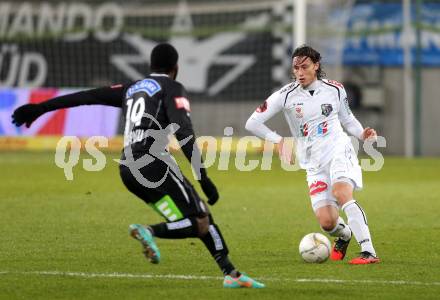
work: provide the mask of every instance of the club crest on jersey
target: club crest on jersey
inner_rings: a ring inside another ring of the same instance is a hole
[[[129,88],[127,92],[127,97],[133,97],[131,96],[137,92],[142,91],[146,92],[150,97],[151,97],[162,89],[158,82],[152,79],[147,78],[140,81],[136,83]]]
[[[179,109],[184,109],[188,112],[190,112],[190,104],[187,98],[183,97],[175,97],[174,100],[175,100],[176,108]]]
[[[322,115],[323,115],[327,117],[328,117],[333,110],[333,108],[331,104],[321,104]]]
[[[263,101],[265,102],[263,103],[259,106],[257,107],[256,112],[261,113],[267,110],[267,101]]]

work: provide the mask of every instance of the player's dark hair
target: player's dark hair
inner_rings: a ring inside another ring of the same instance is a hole
[[[167,73],[174,69],[177,64],[178,58],[178,53],[176,49],[171,45],[167,43],[161,43],[154,47],[151,53],[150,60],[150,65],[151,71],[156,72]]]
[[[312,60],[313,64],[314,63],[320,62],[319,67],[317,71],[316,70],[317,78],[321,79],[326,76],[325,72],[322,69],[321,62],[320,64],[321,58],[322,58],[320,53],[311,47],[306,45],[303,45],[295,49],[292,55],[292,59],[303,56],[308,57]]]

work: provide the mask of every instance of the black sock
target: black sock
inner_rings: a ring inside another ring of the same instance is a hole
[[[232,263],[230,261],[227,255],[219,255],[218,259],[217,256],[215,259],[220,268],[225,276],[228,275],[229,275],[234,278],[236,278],[240,276],[242,274],[237,270],[236,270]]]
[[[233,270],[229,275],[234,278],[236,278],[241,276],[241,273],[237,270]]]
[[[238,276],[234,276],[232,275],[236,275],[236,271],[234,266],[233,265],[230,261],[227,255],[222,254],[224,253],[219,253],[214,257],[218,265],[222,271],[225,276],[228,275],[235,277],[239,277]]]
[[[225,276],[229,275],[233,277],[239,277],[241,274],[230,261],[228,257],[228,252],[229,252],[223,237],[217,225],[215,224],[210,224],[210,229],[204,237],[200,238],[207,248],[213,257]],[[175,222],[161,223],[153,225],[149,225],[148,228],[155,237],[167,239],[180,239],[193,237],[197,237],[197,232],[193,225],[193,223],[189,217]]]
[[[236,270],[234,266],[230,261],[228,257],[229,251],[227,247],[224,239],[220,231],[220,230],[216,224],[210,224],[208,233],[203,237],[201,239],[204,244],[211,254],[222,271],[224,275],[230,275],[234,277],[240,276],[240,273]]]

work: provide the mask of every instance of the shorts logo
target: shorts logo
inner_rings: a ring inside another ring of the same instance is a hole
[[[267,110],[267,101],[263,101],[265,102],[263,103],[259,106],[257,107],[256,112],[261,113]]]
[[[316,181],[312,183],[309,188],[310,194],[310,196],[313,196],[317,194],[326,191],[328,187],[327,183],[326,183],[322,181]]]
[[[178,109],[184,109],[188,112],[190,112],[190,104],[187,98],[183,97],[175,97],[175,102],[177,110]]]
[[[328,117],[333,110],[332,105],[330,104],[321,104],[322,115],[323,115],[327,117]]]

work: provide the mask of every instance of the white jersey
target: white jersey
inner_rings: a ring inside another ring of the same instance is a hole
[[[274,93],[253,113],[245,127],[260,137],[276,143],[280,142],[281,138],[277,133],[269,129],[264,123],[278,112],[282,111],[288,123],[291,132],[296,141],[297,147],[296,156],[302,169],[318,169],[328,164],[336,152],[345,149],[346,144],[352,144],[349,138],[342,128],[341,123],[346,127],[351,127],[350,132],[360,139],[363,128],[353,115],[348,105],[347,95],[342,84],[331,80],[317,80],[305,89],[297,82],[290,83]],[[311,89],[315,92],[310,93]]]

